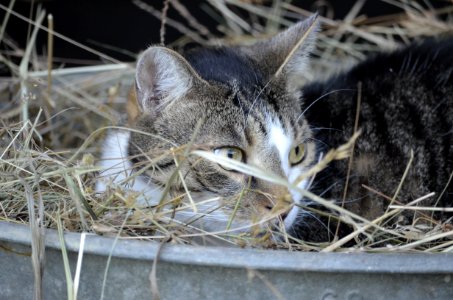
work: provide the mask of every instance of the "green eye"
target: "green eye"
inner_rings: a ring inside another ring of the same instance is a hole
[[[295,165],[300,163],[303,159],[305,156],[305,145],[301,143],[301,144],[298,145],[292,148],[289,154],[289,161],[291,165]]]
[[[233,147],[222,147],[214,149],[214,154],[220,156],[238,161],[243,162],[244,158],[243,152],[241,149]],[[221,167],[227,170],[232,170],[223,166]]]

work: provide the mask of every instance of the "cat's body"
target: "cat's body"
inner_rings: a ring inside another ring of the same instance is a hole
[[[453,203],[453,183],[448,183],[453,171],[453,39],[441,39],[424,41],[390,53],[383,53],[370,58],[348,71],[335,76],[324,82],[313,83],[303,88],[305,115],[312,128],[319,128],[314,135],[320,142],[319,146],[322,151],[337,147],[350,138],[353,132],[356,119],[356,112],[360,104],[358,126],[363,131],[356,143],[344,207],[371,220],[383,215],[390,201],[367,188],[371,188],[391,198],[397,190],[410,159],[411,150],[415,155],[396,201],[407,203],[435,191],[435,195],[417,204],[419,206],[451,207]],[[340,204],[343,200],[349,160],[331,162],[329,167],[317,175],[312,191],[328,199],[334,199]],[[302,223],[297,232],[303,237],[307,237],[309,233]],[[408,224],[413,213],[402,213],[408,218],[400,220],[400,224]],[[317,239],[313,235],[309,239]]]
[[[322,151],[346,142],[353,132],[357,98],[357,82],[362,81],[359,126],[363,131],[357,143],[345,206],[370,219],[384,210],[382,200],[377,196],[365,198],[362,182],[390,196],[394,192],[407,164],[410,150],[416,152],[413,165],[399,198],[406,202],[432,191],[439,193],[446,185],[452,169],[452,111],[453,107],[452,62],[453,47],[451,42],[441,42],[443,50],[417,50],[427,46],[379,57],[325,83],[301,87],[301,77],[306,70],[306,62],[316,34],[316,21],[313,17],[266,41],[248,47],[234,48],[205,49],[182,56],[166,48],[152,47],[142,55],[137,68],[137,96],[139,116],[134,121],[134,131],[117,131],[109,133],[103,155],[104,181],[100,180],[97,190],[104,191],[109,180],[142,193],[142,203],[155,205],[161,200],[162,192],[178,163],[186,188],[177,179],[170,187],[170,199],[184,193],[187,186],[199,208],[198,213],[189,205],[176,213],[176,219],[184,223],[197,218],[197,226],[212,232],[226,229],[231,214],[236,211],[232,227],[246,232],[251,224],[273,216],[275,225],[281,221],[285,228],[302,231],[296,234],[314,241],[326,238],[325,226],[295,205],[283,206],[279,204],[289,193],[296,204],[310,204],[311,200],[303,198],[297,188],[271,183],[258,176],[250,176],[193,155],[184,160],[180,147],[186,145],[210,152],[221,158],[227,157],[270,172],[292,182],[319,160]],[[348,161],[340,161],[316,176],[311,189],[338,203],[341,199]],[[445,193],[440,205],[451,205],[451,185]],[[300,189],[309,188],[309,178],[297,184]],[[142,174],[123,184],[130,174]],[[385,114],[384,122],[374,113]],[[368,68],[373,68],[373,72],[367,73]],[[441,125],[436,128],[436,119]]]

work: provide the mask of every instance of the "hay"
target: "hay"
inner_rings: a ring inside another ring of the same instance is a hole
[[[311,244],[291,238],[283,232],[283,242],[275,244],[265,235],[254,230],[248,235],[236,235],[228,227],[219,232],[206,232],[190,225],[180,224],[171,218],[175,211],[188,208],[197,211],[196,200],[191,200],[178,206],[182,197],[176,197],[156,207],[140,208],[136,206],[136,197],[118,188],[100,196],[94,193],[94,186],[99,168],[96,163],[103,135],[120,123],[134,71],[133,66],[121,63],[97,51],[63,36],[41,24],[44,12],[34,21],[22,16],[0,4],[0,9],[6,11],[8,17],[17,17],[49,33],[49,46],[52,38],[60,38],[95,54],[114,64],[68,69],[48,70],[47,64],[52,61],[51,50],[49,57],[36,57],[33,35],[26,49],[12,48],[13,43],[0,31],[1,41],[8,47],[0,52],[0,61],[8,67],[14,75],[0,83],[0,220],[24,224],[41,222],[37,227],[60,228],[67,231],[90,232],[121,238],[159,240],[171,240],[177,243],[200,243],[193,240],[214,237],[227,243],[315,251],[403,251],[448,252],[453,250],[453,227],[447,223],[442,224],[423,213],[409,226],[390,226],[387,221],[394,219],[404,210],[422,210],[428,212],[439,208],[414,206],[417,202],[435,195],[429,194],[406,205],[399,205],[396,194],[392,197],[376,194],[380,197],[388,198],[391,205],[385,214],[374,220],[367,220],[307,191],[300,191],[307,197],[337,213],[331,215],[332,219],[351,224],[355,231],[342,239],[322,244]],[[313,72],[307,75],[306,81],[330,74],[377,51],[392,49],[418,38],[434,35],[452,34],[453,30],[453,3],[437,10],[421,4],[426,1],[385,0],[403,10],[398,15],[369,18],[359,14],[364,1],[358,1],[343,21],[319,17],[324,29],[320,35],[311,65]],[[175,9],[186,22],[172,20],[165,13],[160,40],[165,41],[165,25],[179,30],[183,36],[171,46],[182,47],[190,41],[203,45],[221,45],[248,44],[260,38],[269,37],[281,28],[289,26],[297,20],[309,16],[310,12],[285,1],[275,1],[269,5],[268,1],[206,0],[201,7],[218,21],[218,31],[223,32],[221,37],[216,36],[190,14],[190,10],[177,0],[165,1],[169,9]],[[162,154],[169,155],[179,163],[191,155],[213,160],[230,168],[289,187],[295,186],[276,175],[232,161],[222,160],[208,152],[192,151],[189,144]],[[307,178],[326,166],[330,160],[348,157],[355,138],[343,147],[328,153],[317,166],[299,179]],[[276,217],[293,204],[285,196],[264,220],[257,221],[254,228]],[[135,4],[158,18],[162,18],[160,10],[140,1],[134,0]],[[13,53],[24,55],[19,67],[9,57]],[[181,181],[186,190],[183,176],[176,171],[172,179]],[[344,248],[345,243],[355,239],[355,246]],[[241,195],[237,196],[236,210],[240,204]],[[9,19],[5,17],[2,29]]]

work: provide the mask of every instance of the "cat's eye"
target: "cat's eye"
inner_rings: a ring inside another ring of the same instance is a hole
[[[298,164],[304,159],[306,150],[305,147],[306,146],[302,143],[292,148],[289,154],[289,157],[288,157],[290,165],[294,165]]]
[[[222,147],[214,149],[214,154],[220,156],[238,161],[242,162],[244,161],[244,157],[243,152],[241,149],[233,147]],[[221,167],[227,170],[233,170],[231,169],[224,166]]]

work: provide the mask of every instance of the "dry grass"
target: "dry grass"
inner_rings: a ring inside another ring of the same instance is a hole
[[[35,55],[33,33],[26,49],[20,49],[1,32],[0,39],[8,48],[0,53],[0,59],[15,76],[0,81],[0,220],[19,223],[32,223],[51,228],[61,227],[69,231],[85,231],[125,238],[166,239],[171,237],[174,242],[187,243],[194,237],[216,236],[231,243],[265,246],[270,242],[263,237],[234,235],[226,228],[223,232],[207,233],[171,220],[173,210],[163,207],[139,208],[135,206],[136,197],[117,188],[100,197],[93,192],[97,168],[95,158],[98,154],[103,134],[113,125],[118,125],[133,78],[133,66],[120,63],[83,45],[73,42],[73,45],[94,52],[113,64],[84,68],[48,70],[47,65],[51,57],[39,57]],[[344,67],[346,62],[352,63],[362,59],[371,52],[390,49],[424,36],[449,34],[453,32],[451,17],[453,4],[437,10],[421,5],[423,1],[406,3],[402,0],[385,0],[402,8],[401,14],[371,18],[359,14],[364,1],[359,0],[343,21],[320,17],[324,29],[320,36],[308,81],[321,74],[328,74]],[[448,252],[453,250],[453,228],[447,224],[423,221],[433,208],[426,208],[427,213],[407,226],[389,227],[386,221],[397,218],[403,210],[420,209],[414,205],[424,199],[418,199],[404,206],[393,203],[399,195],[387,197],[392,204],[384,215],[375,220],[367,220],[307,191],[301,190],[304,195],[336,212],[332,217],[353,226],[354,232],[343,238],[327,244],[308,244],[286,236],[283,242],[273,247],[321,251],[407,251]],[[171,46],[178,48],[191,41],[204,45],[250,43],[259,38],[267,37],[311,13],[284,1],[275,1],[266,6],[259,3],[268,1],[206,0],[202,7],[218,21],[218,29],[224,36],[217,37],[191,15],[189,10],[176,0],[166,1],[169,9],[174,9],[186,20],[184,24],[165,17],[165,24],[181,31],[182,37]],[[222,161],[206,152],[194,151],[187,145],[167,154],[182,160],[189,155],[197,155],[278,184],[294,187],[292,183],[252,167],[229,161]],[[344,147],[330,152],[312,172],[319,171],[330,160],[348,157],[354,139]],[[33,25],[35,31],[48,29],[42,24],[45,14],[41,13],[36,20],[23,19]],[[139,7],[160,18],[160,10],[136,0]],[[283,199],[268,218],[273,218],[291,203]],[[23,57],[21,64],[16,66],[8,57],[12,53]],[[352,248],[344,248],[345,243],[355,239],[357,245]],[[197,210],[195,203],[190,201],[181,205]],[[55,38],[69,39],[54,32]],[[165,26],[160,32],[163,40],[165,35]],[[174,180],[182,176],[175,171]],[[5,6],[0,5],[0,9],[8,11]],[[36,248],[42,247],[37,240]],[[17,17],[13,11],[10,17]]]

